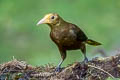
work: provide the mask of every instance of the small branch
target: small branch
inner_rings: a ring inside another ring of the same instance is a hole
[[[90,65],[88,65],[88,67],[92,67],[96,69],[100,70],[109,75],[110,77],[114,79],[114,76],[113,76],[108,72],[98,67]]]

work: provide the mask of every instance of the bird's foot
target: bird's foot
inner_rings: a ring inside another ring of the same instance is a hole
[[[85,57],[84,62],[85,64],[88,63],[88,59],[89,58]]]
[[[58,66],[55,70],[55,72],[61,72],[61,68],[59,67]]]

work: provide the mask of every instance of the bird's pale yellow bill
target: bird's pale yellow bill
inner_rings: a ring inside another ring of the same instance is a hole
[[[38,27],[39,24],[43,24],[46,23],[46,18],[44,16],[44,18],[40,20],[37,24]]]
[[[38,22],[37,25],[42,24],[50,23],[50,20],[49,20],[52,15],[53,14],[49,14],[47,15]]]

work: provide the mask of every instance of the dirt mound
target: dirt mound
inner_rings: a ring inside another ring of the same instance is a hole
[[[119,55],[103,58],[95,58],[88,62],[89,63],[84,64],[83,62],[79,63],[80,62],[75,62],[74,64],[68,65],[69,66],[63,68],[61,72],[55,72],[55,66],[49,64],[45,66],[34,67],[30,65],[23,61],[19,61],[15,59],[9,62],[2,64],[0,64],[0,80],[104,80],[109,77],[116,78],[120,78],[120,53]]]

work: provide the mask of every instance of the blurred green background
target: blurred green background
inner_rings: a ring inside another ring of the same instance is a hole
[[[100,56],[99,53],[94,54],[94,52],[98,49],[102,49],[106,51],[108,56],[109,55],[114,55],[113,52],[117,50],[119,50],[120,46],[120,16],[120,0],[0,0],[0,63],[2,63],[11,60],[13,56],[19,60],[24,60],[28,62],[28,63],[37,66],[52,63],[56,66],[58,64],[61,58],[58,50],[56,46],[51,40],[49,36],[50,30],[50,29],[47,25],[43,24],[39,26],[36,26],[36,24],[45,14],[50,13],[57,13],[61,16],[67,21],[71,22],[79,26],[85,32],[88,37],[94,40],[101,42],[104,45],[96,47],[91,46],[87,45],[87,56],[89,56],[89,59],[96,56]],[[74,51],[69,51],[67,55],[67,57],[63,65],[64,66],[68,64],[72,63],[76,61],[81,61],[83,60],[83,56],[80,51],[81,50],[78,50]]]

